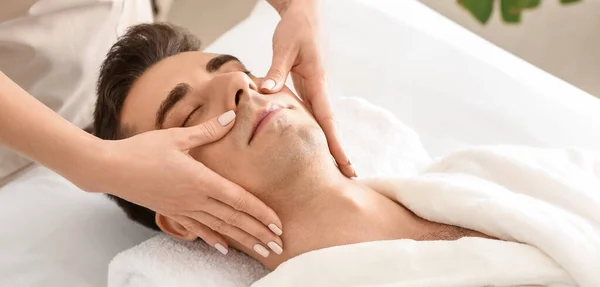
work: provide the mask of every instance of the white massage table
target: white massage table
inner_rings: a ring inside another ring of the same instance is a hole
[[[342,0],[329,2],[326,8],[326,34],[329,41],[326,55],[333,95],[362,97],[389,109],[400,119],[418,132],[427,150],[435,157],[465,146],[487,144],[519,144],[546,147],[580,146],[600,150],[600,100],[538,69],[481,39],[416,1]],[[128,221],[119,209],[102,196],[83,193],[57,175],[42,167],[35,167],[0,189],[0,286],[106,286],[107,263],[117,253],[145,240],[155,234]],[[270,63],[270,38],[278,17],[266,3],[260,1],[250,17],[215,42],[208,51],[236,54],[255,74],[264,74]]]

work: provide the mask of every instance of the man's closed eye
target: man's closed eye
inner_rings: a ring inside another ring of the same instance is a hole
[[[203,105],[199,105],[199,106],[192,110],[187,116],[181,125],[181,127],[185,127],[187,123],[197,110],[198,111],[201,107],[202,109]]]

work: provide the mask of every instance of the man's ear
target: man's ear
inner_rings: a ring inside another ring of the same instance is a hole
[[[197,239],[197,235],[188,230],[182,225],[176,221],[170,218],[159,213],[156,213],[155,220],[156,223],[162,231],[170,235],[183,240],[189,241],[193,241]]]

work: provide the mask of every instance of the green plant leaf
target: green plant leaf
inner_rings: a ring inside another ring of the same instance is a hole
[[[520,22],[522,10],[526,9],[530,9],[539,6],[541,0],[501,0],[501,12],[503,20],[508,23],[516,23]]]
[[[457,2],[463,7],[469,11],[480,23],[485,24],[489,19],[492,13],[493,5],[493,0],[458,0]]]
[[[520,4],[519,5],[524,9],[528,9],[538,7],[541,1],[542,0],[519,0]]]
[[[519,0],[501,0],[501,14],[504,21],[508,23],[516,23],[520,22],[521,16],[521,11],[522,9],[520,5]]]
[[[525,9],[530,9],[538,7],[542,0],[500,0],[501,13],[502,19],[507,23],[519,23],[521,19],[521,12]],[[477,20],[483,24],[487,23],[487,22],[491,16],[493,8],[493,0],[457,0],[458,4],[460,5],[472,14]],[[560,3],[565,4],[579,2],[582,0],[560,0]]]

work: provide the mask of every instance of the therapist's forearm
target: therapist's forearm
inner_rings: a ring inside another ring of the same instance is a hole
[[[5,145],[12,149],[53,170],[70,180],[86,170],[84,166],[96,164],[90,160],[98,151],[102,141],[87,133],[64,119],[30,95],[0,71],[0,145]]]

